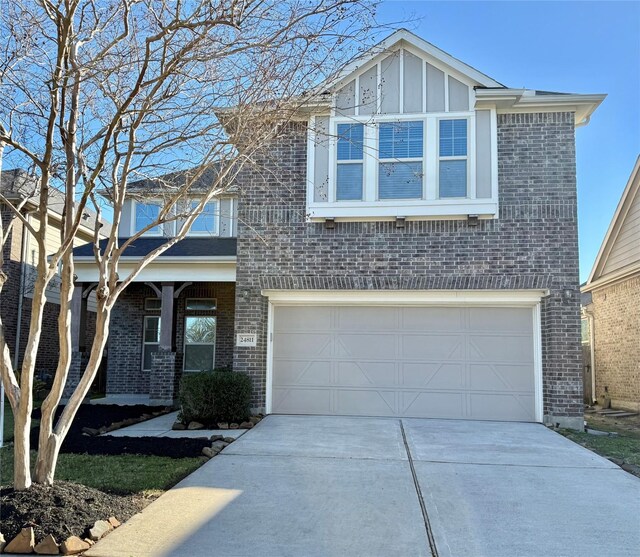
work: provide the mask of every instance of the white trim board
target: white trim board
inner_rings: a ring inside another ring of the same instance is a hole
[[[549,294],[547,290],[460,291],[340,291],[330,290],[326,291],[308,290],[263,290],[261,294],[268,297],[267,347],[266,374],[266,414],[271,413],[273,392],[272,388],[273,378],[273,345],[274,307],[296,305],[304,306],[315,305],[361,305],[426,307],[449,306],[502,307],[530,307],[532,311],[533,326],[535,418],[536,422],[542,422],[544,415],[543,392],[541,311],[541,299]]]
[[[526,305],[533,306],[549,293],[546,290],[401,290],[272,290],[262,290],[262,295],[268,297],[270,304],[288,304],[333,305],[337,304],[346,305],[408,305],[412,306],[441,304],[448,305],[483,305],[487,306],[504,305]]]

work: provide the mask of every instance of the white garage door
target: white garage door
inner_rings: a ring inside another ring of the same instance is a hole
[[[535,421],[534,350],[532,309],[507,307],[433,307],[275,306],[273,314],[272,381],[272,413],[451,418],[493,420]]]

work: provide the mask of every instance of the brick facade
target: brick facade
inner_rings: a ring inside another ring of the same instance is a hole
[[[266,390],[266,355],[267,301],[260,293],[262,288],[289,289],[514,289],[549,288],[550,294],[542,303],[543,382],[545,422],[577,427],[582,421],[582,386],[580,345],[574,118],[572,113],[508,114],[498,116],[499,219],[480,221],[477,227],[469,226],[465,220],[407,221],[405,228],[396,228],[395,222],[338,222],[329,230],[321,223],[306,223],[306,137],[304,124],[292,124],[258,164],[272,171],[247,170],[238,182],[243,186],[240,194],[235,325],[237,332],[257,332],[258,342],[256,348],[235,348],[234,369],[251,375],[254,383],[253,405],[264,409]]]
[[[150,371],[142,371],[142,343],[144,315],[160,315],[159,311],[144,311],[144,298],[155,298],[156,294],[150,287],[139,283],[134,283],[122,293],[112,312],[110,332],[107,348],[107,394],[152,394],[159,400],[170,400],[177,390],[183,364],[183,349],[185,305],[186,298],[198,298],[211,297],[217,299],[215,363],[216,368],[228,368],[232,366],[233,351],[235,283],[197,283],[182,290],[174,305],[174,345],[172,355],[164,354],[156,358],[157,366]],[[166,377],[167,385],[161,386],[157,380],[159,376]],[[153,374],[154,382],[149,380]],[[172,367],[173,373],[167,371]]]
[[[601,400],[606,391],[611,399],[612,407],[640,411],[640,273],[616,283],[594,290],[592,294],[592,302],[586,309],[593,317],[594,328],[593,332],[594,344],[596,390],[596,399]]]

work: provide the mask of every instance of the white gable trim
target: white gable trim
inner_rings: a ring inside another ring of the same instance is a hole
[[[376,62],[378,57],[386,55],[397,49],[397,45],[402,41],[415,53],[431,58],[440,70],[444,64],[449,72],[473,81],[478,85],[485,87],[504,87],[504,85],[487,76],[481,72],[450,55],[437,47],[405,29],[400,29],[370,49],[365,53],[346,64],[336,76],[324,82],[318,87],[318,91],[322,92],[347,82],[354,73],[359,72]]]
[[[584,289],[588,289],[592,283],[600,278],[600,274],[606,263],[608,257],[612,250],[625,218],[629,211],[633,200],[640,190],[640,156],[638,156],[632,172],[613,217],[597,256],[593,267]]]

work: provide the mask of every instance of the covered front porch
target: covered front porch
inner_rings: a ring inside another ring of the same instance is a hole
[[[112,311],[108,340],[103,359],[102,376],[98,391],[106,396],[102,401],[120,404],[138,404],[171,405],[176,399],[182,374],[233,367],[235,307],[235,238],[198,241],[210,253],[193,255],[192,239],[183,240],[182,251],[178,254],[168,252],[144,268],[120,295]],[[93,262],[82,253],[76,255],[76,284],[73,303],[73,340],[74,360],[70,374],[70,388],[83,371],[92,341],[86,333],[87,310],[91,308],[96,277]],[[132,256],[122,259],[119,269],[120,276],[127,276],[140,258]]]

